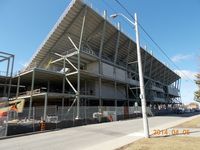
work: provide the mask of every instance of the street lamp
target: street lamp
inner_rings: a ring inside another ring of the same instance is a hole
[[[134,22],[133,22],[127,17],[123,14],[122,13],[118,13],[116,14],[112,14],[110,17],[114,19],[115,18],[119,16],[122,16],[123,17],[135,27],[136,37],[137,53],[138,70],[139,74],[140,93],[140,97],[141,101],[142,109],[143,122],[144,134],[145,138],[149,138],[149,129],[147,116],[146,109],[146,101],[145,94],[144,81],[142,65],[141,54],[140,45],[139,36],[138,23],[137,19],[137,15],[135,12],[134,18]]]

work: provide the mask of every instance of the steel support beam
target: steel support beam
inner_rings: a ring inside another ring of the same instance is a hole
[[[118,23],[118,30],[117,39],[115,51],[114,60],[114,64],[116,64],[118,54],[119,46],[120,36],[121,30],[120,32],[121,28],[120,23]]]
[[[29,108],[28,119],[30,120],[31,115],[32,111],[32,107],[33,95],[34,88],[35,78],[35,69],[33,69],[32,75],[31,88],[31,92],[29,104]]]
[[[11,86],[12,82],[13,71],[14,65],[14,60],[15,58],[13,54],[12,59],[11,70],[9,82],[8,93],[8,97],[10,97]]]
[[[80,51],[81,49],[83,36],[85,23],[87,12],[87,7],[85,7],[85,10],[82,22],[82,24],[80,36],[78,51],[77,50],[78,54],[77,53],[78,57],[78,63],[77,72],[78,70],[77,79],[77,90],[76,94],[77,104],[77,112],[75,120],[76,119],[80,119]]]
[[[4,59],[1,59],[0,62],[6,61],[6,60],[10,58],[4,57]],[[2,56],[1,55],[1,57],[2,57]]]
[[[65,59],[77,72],[78,68],[74,65],[73,66],[73,62],[72,64],[66,57]],[[80,53],[80,52],[79,51],[79,53]]]
[[[64,72],[62,86],[62,92],[63,96],[62,101],[62,105],[61,118],[63,119],[64,103],[64,99],[65,101],[64,95],[65,91],[65,87],[66,73],[66,59],[63,59],[63,70]]]
[[[143,69],[143,74],[145,74],[146,68],[146,61],[147,53],[148,52],[144,51],[144,56]],[[146,47],[145,45],[145,49],[146,51]]]
[[[117,40],[115,50],[114,60],[114,64],[116,64],[117,59],[118,55],[119,44],[120,40],[120,31],[121,33],[120,29],[121,31],[120,23],[118,23],[118,24],[117,28],[118,27]],[[114,92],[115,96],[114,94],[115,100],[115,110],[117,113],[117,94],[116,96],[117,92],[117,88],[116,75],[116,66],[114,66],[113,75],[114,73]]]
[[[99,52],[99,76],[100,74],[99,79],[99,104],[100,110],[99,110],[101,113],[102,109],[102,104],[103,106],[102,101],[102,97],[101,99],[102,95],[102,76],[101,78],[102,74],[102,53],[104,44],[105,36],[106,29],[107,19],[107,12],[108,11],[104,10],[104,16],[103,14],[104,19],[102,31],[101,34],[102,32],[101,38]]]
[[[79,51],[78,47],[76,45],[73,41],[69,35],[68,38],[71,43],[77,51]]]
[[[126,97],[128,101],[128,109],[129,107],[129,84],[127,79],[128,77],[128,65],[129,55],[131,47],[131,40],[129,40],[127,51],[126,64],[126,75],[125,73],[126,77],[125,76],[126,84]]]
[[[73,85],[72,84],[66,76],[66,80],[75,93],[77,93],[77,91]]]
[[[66,76],[70,76],[78,73],[78,71],[74,71],[76,72],[67,73]]]
[[[21,77],[19,73],[17,84],[16,96],[16,100],[18,98],[19,94],[20,81]]]
[[[6,73],[6,78],[7,76],[8,78],[10,67],[10,56],[8,59]],[[8,97],[8,95],[6,95],[7,87],[8,86],[4,86],[4,90],[3,95]],[[7,77],[6,79],[5,84],[7,84]]]
[[[1,54],[7,55],[12,57],[13,56],[15,55],[4,52],[0,51],[0,55]]]

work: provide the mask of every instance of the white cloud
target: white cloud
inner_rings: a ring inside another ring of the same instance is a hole
[[[192,102],[194,102],[194,92],[198,89],[196,84],[193,82],[187,82],[186,80],[182,80],[181,85],[181,91],[180,89],[181,93],[181,97],[182,101],[184,104],[188,104]]]
[[[191,79],[192,80],[196,79],[195,74],[196,76],[197,72],[188,70],[174,70],[181,78],[187,80]]]
[[[183,60],[191,59],[193,55],[194,54],[182,55],[184,54],[179,54],[174,56],[170,59],[174,62],[179,62]]]

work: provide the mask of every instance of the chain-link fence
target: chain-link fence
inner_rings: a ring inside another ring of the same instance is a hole
[[[24,108],[22,113],[18,113],[15,111],[9,111],[8,116],[8,130],[7,135],[23,134],[24,133],[41,131],[46,130],[52,130],[66,128],[70,127],[83,125],[90,124],[105,122],[121,120],[132,118],[141,117],[141,107],[126,107],[128,106],[122,107],[115,107],[101,106],[103,107],[95,106],[80,106],[79,117],[78,121],[76,118],[77,116],[77,108],[76,106],[72,107],[52,106],[48,106],[45,111],[44,107],[40,106],[36,107],[33,107],[30,114],[29,108]],[[152,115],[152,111],[148,106],[147,111],[147,115]]]
[[[7,109],[8,104],[8,100],[7,98],[5,99],[1,98],[0,101],[1,102],[0,105],[0,137],[2,137],[6,136],[7,132],[8,113],[7,114],[8,110],[8,107]]]
[[[0,119],[0,137],[2,137],[6,136],[7,132],[7,116],[1,116]]]

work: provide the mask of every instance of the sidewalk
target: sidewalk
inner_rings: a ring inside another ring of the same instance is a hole
[[[139,132],[134,132],[127,135],[113,140],[107,141],[103,143],[101,143],[86,149],[84,150],[103,150],[101,149],[107,150],[111,150],[119,148],[123,146],[131,143],[142,138],[143,138],[143,131],[137,131]],[[186,118],[176,121],[172,122],[174,123],[169,123],[165,124],[152,128],[150,126],[150,134],[152,135],[154,130],[158,130],[171,129],[175,126],[184,122],[189,121],[198,117],[200,117],[200,115],[196,115],[191,117]],[[192,132],[190,136],[195,135],[200,135],[200,130],[196,129],[192,129],[191,132]]]

